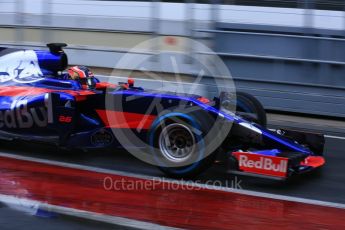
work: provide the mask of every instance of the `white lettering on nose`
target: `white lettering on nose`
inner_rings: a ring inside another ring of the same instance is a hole
[[[272,164],[272,170],[276,172],[281,171],[280,168],[281,164],[277,165],[279,164]]]
[[[244,155],[239,155],[239,166],[242,167],[253,168],[265,170],[269,171],[280,172],[286,172],[287,168],[287,161],[285,160],[280,160],[280,162],[279,163],[275,163],[274,164],[273,159],[265,157],[261,157],[257,160],[250,160],[248,156]]]
[[[272,160],[268,158],[267,158],[265,159],[264,160],[264,169],[267,170],[272,170]]]
[[[248,167],[246,163],[248,159],[248,157],[244,155],[240,155],[239,164],[241,166]]]

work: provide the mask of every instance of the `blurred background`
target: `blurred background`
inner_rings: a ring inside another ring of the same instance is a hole
[[[96,73],[121,75],[126,70],[130,71],[134,76],[146,79],[152,78],[152,74],[145,74],[136,66],[121,66],[118,61],[125,55],[132,55],[134,59],[153,56],[145,67],[146,72],[152,72],[166,80],[173,80],[177,72],[185,82],[193,82],[199,70],[197,59],[203,55],[209,55],[206,51],[200,50],[190,41],[195,40],[207,46],[219,56],[230,71],[238,90],[249,92],[257,97],[268,110],[293,112],[336,117],[345,117],[345,52],[345,0],[263,0],[162,1],[46,0],[0,0],[0,46],[8,47],[43,49],[46,43],[55,42],[63,42],[69,45],[66,49],[71,65],[80,64],[92,67]],[[171,51],[182,54],[176,57],[179,68],[175,70],[164,53]],[[213,85],[206,77],[201,83],[205,85]],[[209,93],[207,87],[203,89],[205,94]],[[183,58],[187,55],[195,58]],[[152,43],[146,41],[154,39]]]

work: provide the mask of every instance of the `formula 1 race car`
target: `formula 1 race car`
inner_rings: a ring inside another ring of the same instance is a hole
[[[239,93],[235,103],[229,93],[222,93],[212,100],[196,95],[151,91],[135,86],[132,79],[125,83],[112,84],[107,82],[102,82],[96,78],[90,79],[91,83],[85,87],[78,81],[60,78],[68,64],[67,56],[63,50],[64,44],[48,44],[49,50],[21,50],[0,48],[0,138],[6,140],[19,140],[49,143],[68,149],[115,149],[116,147],[137,148],[138,152],[155,164],[169,176],[182,178],[198,175],[212,165],[219,154],[225,159],[231,161],[234,166],[231,170],[244,174],[283,179],[298,174],[313,170],[323,165],[326,161],[322,158],[324,139],[322,135],[285,130],[271,131],[265,128],[266,116],[261,104],[252,96],[244,93]],[[238,110],[231,111],[235,104]]]

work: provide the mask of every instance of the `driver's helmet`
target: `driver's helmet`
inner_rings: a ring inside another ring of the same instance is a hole
[[[84,88],[95,88],[96,80],[95,82],[94,74],[85,66],[73,66],[75,67],[70,67],[68,70],[68,78],[74,80],[78,81],[82,86]]]

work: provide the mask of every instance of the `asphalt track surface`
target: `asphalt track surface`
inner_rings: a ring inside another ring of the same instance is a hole
[[[114,226],[110,224],[107,224],[94,221],[88,221],[88,220],[65,216],[56,216],[52,218],[33,216],[29,214],[24,213],[20,211],[9,208],[5,205],[0,203],[0,225],[1,230],[16,230],[20,229],[33,230],[59,230],[63,229],[70,230],[89,230],[96,229],[103,230],[114,229]],[[117,228],[115,229],[129,229],[127,228]]]
[[[292,118],[294,124],[288,121],[279,120],[271,123],[271,127],[275,128],[281,126],[324,133],[332,135],[331,137],[326,137],[325,154],[327,162],[324,168],[320,171],[314,173],[296,177],[289,181],[285,182],[241,176],[237,176],[226,173],[224,166],[219,165],[215,165],[197,178],[198,182],[202,182],[214,185],[233,187],[237,183],[236,188],[302,198],[339,203],[345,204],[345,138],[337,138],[333,136],[345,136],[345,130],[339,129],[339,123],[333,126],[327,121],[315,122],[315,124],[311,124],[300,118]],[[0,141],[0,151],[5,153],[63,162],[89,166],[132,173],[149,176],[165,177],[156,167],[144,163],[125,151],[121,150],[117,150],[105,152],[74,152],[61,150],[51,146],[29,143]],[[48,218],[33,216],[11,209],[0,203],[0,223],[1,229],[13,230],[20,229],[114,229],[113,225],[64,216],[60,216]]]
[[[221,165],[215,165],[197,178],[198,182],[214,185],[233,187],[240,189],[297,197],[345,204],[345,138],[326,137],[325,153],[326,161],[326,165],[319,171],[312,173],[298,176],[288,181],[282,182],[243,176],[237,176],[226,173],[225,167]],[[123,150],[118,150],[103,152],[73,152],[58,149],[52,146],[28,143],[8,142],[2,141],[0,151],[6,153],[70,163],[126,172],[149,176],[164,177],[164,175],[155,167],[142,162]],[[300,127],[312,130],[316,128],[311,125],[304,125]],[[287,122],[281,126],[288,126]]]

